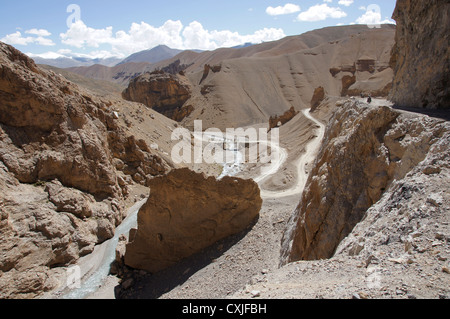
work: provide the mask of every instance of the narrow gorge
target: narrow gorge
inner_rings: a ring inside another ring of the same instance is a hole
[[[175,50],[165,46],[134,53],[115,66],[95,65],[64,69],[36,64],[33,59],[7,43],[0,43],[0,299],[351,299],[450,299],[450,128],[448,80],[449,64],[450,4],[445,0],[421,1],[398,0],[393,14],[396,24],[334,26],[269,41],[211,50]],[[78,272],[79,288],[69,285],[73,269]],[[215,160],[225,153],[234,157]],[[215,161],[204,160],[207,152]],[[250,151],[255,151],[255,160],[251,161]]]

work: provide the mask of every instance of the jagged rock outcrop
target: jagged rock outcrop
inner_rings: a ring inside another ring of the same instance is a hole
[[[161,68],[161,71],[167,73],[172,74],[174,75],[178,73],[178,74],[183,75],[185,70],[191,65],[183,64],[181,64],[181,62],[179,59],[177,60],[165,67]]]
[[[185,169],[173,170],[167,175],[153,179],[150,185],[151,190],[149,199],[139,212],[138,219],[138,230],[130,233],[130,242],[127,246],[124,260],[126,265],[136,269],[141,269],[154,273],[158,272],[196,253],[222,239],[245,230],[258,217],[262,202],[258,185],[251,180],[243,180],[238,178],[226,177],[219,181],[214,178]]]
[[[402,113],[389,107],[374,107],[350,101],[336,111],[329,122],[322,147],[312,170],[301,200],[283,240],[283,262],[302,260],[324,259],[332,257],[340,243],[363,218],[367,210],[376,203],[395,180],[400,181],[426,157],[429,150],[434,144],[446,138],[450,129],[448,122],[424,117],[416,117]]]
[[[169,118],[174,119],[174,114],[179,120],[179,110],[191,96],[190,90],[187,84],[182,80],[182,76],[175,75],[158,71],[144,74],[131,81],[128,87],[122,94],[123,98],[127,100],[142,103]]]
[[[325,98],[325,91],[323,87],[320,87],[316,88],[313,94],[310,105],[311,107],[311,112],[314,112],[317,108],[323,101]]]
[[[0,244],[0,298],[31,298],[53,287],[51,268],[71,264],[81,256],[91,253],[96,245],[112,237],[115,229],[124,218],[124,200],[128,192],[127,176],[135,172],[130,167],[143,173],[145,185],[145,177],[165,173],[165,167],[157,155],[151,153],[145,142],[128,135],[119,125],[117,117],[110,108],[111,103],[90,95],[55,73],[38,68],[30,58],[8,45],[0,43],[0,213],[0,230],[2,237]],[[118,162],[122,162],[122,169],[118,168]]]
[[[201,80],[200,79],[199,86],[208,76],[210,71],[214,72],[212,73],[217,73],[221,71],[222,66],[220,65],[210,66],[212,65],[206,64],[205,63],[203,74]]]
[[[356,76],[354,75],[352,76],[348,75],[344,75],[341,80],[342,81],[342,85],[341,96],[345,96],[349,95],[349,93],[348,91],[350,87],[356,83]]]
[[[287,111],[283,114],[284,115],[278,116],[270,117],[269,122],[269,130],[280,126],[285,124],[294,118],[299,112],[294,109],[296,108],[292,107]]]
[[[450,147],[448,143],[450,139],[450,124],[437,124],[435,120],[428,124],[445,127],[445,131],[435,144],[431,145],[425,159],[412,169],[404,178],[395,180],[393,182],[382,198],[366,212],[364,220],[356,226],[352,234],[343,240],[337,248],[336,255],[359,256],[364,260],[379,260],[383,258],[382,254],[388,247],[396,263],[415,264],[419,258],[416,254],[423,254],[427,252],[434,256],[438,251],[433,251],[433,247],[448,244],[450,237],[448,222],[449,217],[450,197]],[[445,267],[448,256],[448,250],[441,249],[432,264],[434,268],[441,272]]]
[[[393,49],[391,63],[395,73],[390,99],[398,105],[410,107],[432,108],[450,108],[450,90],[449,75],[450,55],[449,51],[450,31],[450,3],[445,0],[419,0],[415,1],[405,0],[398,0],[393,16],[397,23],[396,43]]]

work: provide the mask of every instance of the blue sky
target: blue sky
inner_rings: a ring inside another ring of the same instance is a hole
[[[227,47],[250,42],[256,43],[280,39],[285,36],[296,35],[312,30],[329,26],[389,22],[395,7],[395,0],[261,0],[219,1],[193,0],[189,1],[173,0],[164,1],[144,0],[68,0],[42,0],[38,1],[5,1],[1,4],[0,23],[0,40],[14,46],[25,53],[47,57],[70,56],[105,57],[113,56],[124,57],[138,51],[151,48],[159,44],[164,44],[174,48],[212,50],[219,47]],[[71,3],[77,5],[70,8]]]

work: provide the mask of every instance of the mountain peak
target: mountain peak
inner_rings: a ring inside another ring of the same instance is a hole
[[[159,45],[154,48],[138,52],[133,54],[126,58],[121,62],[118,65],[131,62],[141,62],[156,63],[173,57],[182,52],[182,50],[173,49],[165,45]]]

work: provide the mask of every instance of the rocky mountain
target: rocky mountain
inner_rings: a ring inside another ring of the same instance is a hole
[[[150,143],[162,143],[165,138],[144,136],[138,131],[136,122],[143,127],[150,125],[162,135],[170,137],[172,122],[160,115],[147,113],[148,109],[140,105],[97,97],[52,72],[39,68],[34,61],[10,46],[0,42],[0,183],[2,191],[0,195],[0,226],[2,237],[0,245],[0,298],[31,298],[53,288],[55,283],[53,274],[59,267],[73,263],[80,257],[91,253],[96,245],[112,237],[115,229],[125,217],[125,203],[134,185],[147,185],[152,176],[161,175],[171,168],[170,158],[150,147]]]
[[[180,117],[180,112],[183,112],[183,106],[187,100],[191,97],[189,87],[186,83],[186,79],[180,75],[174,75],[160,71],[156,71],[142,75],[131,81],[129,87],[123,92],[122,96],[126,100],[142,103],[160,113],[174,120],[181,120],[190,114],[186,113],[184,117]]]
[[[126,248],[124,259],[125,265],[137,269],[141,269],[155,273],[174,265],[178,262],[210,246],[220,240],[245,230],[258,217],[262,202],[257,184],[251,180],[244,180],[237,178],[226,177],[219,181],[214,178],[193,172],[188,169],[173,170],[166,176],[153,179],[150,186],[151,190],[149,199],[139,212],[138,219],[138,229],[130,232],[130,241]]]
[[[146,72],[150,72],[155,70],[155,68],[152,64],[144,62],[137,63],[133,62],[128,63],[120,64],[113,67],[109,67],[101,65],[95,65],[88,67],[79,67],[67,68],[67,71],[89,78],[98,80],[109,81],[120,85],[124,87],[128,85],[131,80]]]
[[[392,90],[390,94],[390,99],[399,105],[408,107],[437,108],[450,108],[449,74],[450,62],[449,42],[450,32],[450,3],[444,0],[438,1],[416,1],[398,0],[393,17],[397,22],[396,43],[393,52],[391,64],[395,71],[395,76]]]
[[[70,69],[77,75],[41,67],[13,47],[0,43],[0,263],[0,298],[37,298],[47,291],[49,297],[59,298],[66,287],[64,267],[96,263],[105,257],[96,253],[123,222],[130,207],[144,203],[138,214],[138,227],[120,238],[112,271],[122,279],[108,277],[91,297],[102,297],[105,291],[118,298],[410,298],[449,298],[450,222],[450,127],[447,110],[428,110],[448,108],[448,1],[398,1],[394,15],[398,25],[371,29],[366,26],[331,27],[268,43],[206,52],[183,51],[168,59],[151,64],[146,62],[127,62],[114,67],[97,66]],[[216,179],[228,167],[217,164],[174,165],[170,157],[175,142],[171,137],[176,128],[190,128],[197,119],[203,120],[203,128],[257,127],[265,129],[280,126],[280,144],[270,144],[271,152],[278,147],[280,157],[272,159],[270,170],[253,163],[239,163],[239,176]],[[115,82],[113,87],[82,76]],[[359,95],[373,95],[371,104]]]
[[[151,64],[142,65],[149,62],[140,62],[124,63],[112,68],[101,68],[100,71],[98,66],[75,68],[69,70],[87,77],[115,82],[126,86],[132,78],[147,72],[151,72],[155,70],[159,70],[179,60],[181,64],[190,65],[186,72],[194,72],[203,71],[205,64],[214,65],[218,64],[225,60],[248,57],[273,57],[297,52],[304,49],[310,49],[329,42],[353,36],[362,32],[367,32],[367,26],[357,25],[352,26],[330,27],[305,33],[301,35],[288,37],[277,41],[267,42],[255,45],[247,46],[245,45],[241,48],[222,48],[212,51],[193,51],[191,50],[183,51],[171,58]],[[383,25],[382,30],[393,30],[393,26]],[[141,71],[136,67],[136,63],[140,65]],[[389,40],[387,45],[392,44],[393,40]],[[386,44],[379,43],[383,48]]]
[[[389,66],[390,54],[394,41],[395,28],[387,26],[381,29],[361,29],[352,35],[320,43],[317,47],[302,49],[298,48],[292,53],[268,57],[255,56],[225,60],[212,66],[220,66],[220,72],[211,72],[205,77],[204,70],[196,72],[185,72],[191,83],[192,98],[185,103],[194,106],[192,114],[182,122],[191,127],[194,119],[202,119],[205,127],[217,127],[223,129],[230,126],[241,127],[257,123],[266,123],[270,117],[283,114],[293,107],[297,111],[309,106],[317,89],[322,87],[324,97],[369,94],[376,96],[387,96],[393,77],[393,71]],[[315,45],[316,41],[306,42]],[[342,36],[339,31],[336,36]]]
[[[164,45],[160,45],[156,47],[151,49],[138,52],[133,54],[121,61],[118,65],[127,63],[132,62],[137,63],[144,62],[151,63],[155,63],[169,59],[173,57],[182,52],[181,50],[172,49]]]
[[[376,30],[360,26],[349,26],[317,31],[271,43],[266,43],[241,49],[224,49],[196,54],[189,53],[190,58],[185,57],[186,53],[182,53],[175,57],[179,63],[188,63],[189,67],[183,73],[183,83],[189,90],[191,97],[187,100],[178,100],[177,109],[189,106],[192,111],[183,113],[181,124],[191,127],[196,119],[202,119],[205,127],[216,127],[222,129],[231,126],[240,127],[258,123],[267,123],[270,117],[280,116],[293,108],[297,111],[310,104],[316,90],[321,87],[323,97],[368,94],[375,96],[387,96],[392,85],[393,72],[389,65],[394,40],[395,30],[391,25]],[[126,98],[134,101],[143,102],[150,107],[155,107],[154,103],[145,103],[147,96],[153,95],[151,86],[136,88],[138,83],[147,83],[150,76],[146,75],[140,80],[131,81],[125,93]],[[173,91],[175,101],[178,93]],[[209,62],[221,61],[215,65]],[[171,92],[166,86],[165,92]],[[206,63],[200,66],[200,61]],[[131,97],[130,92],[136,93]]]

